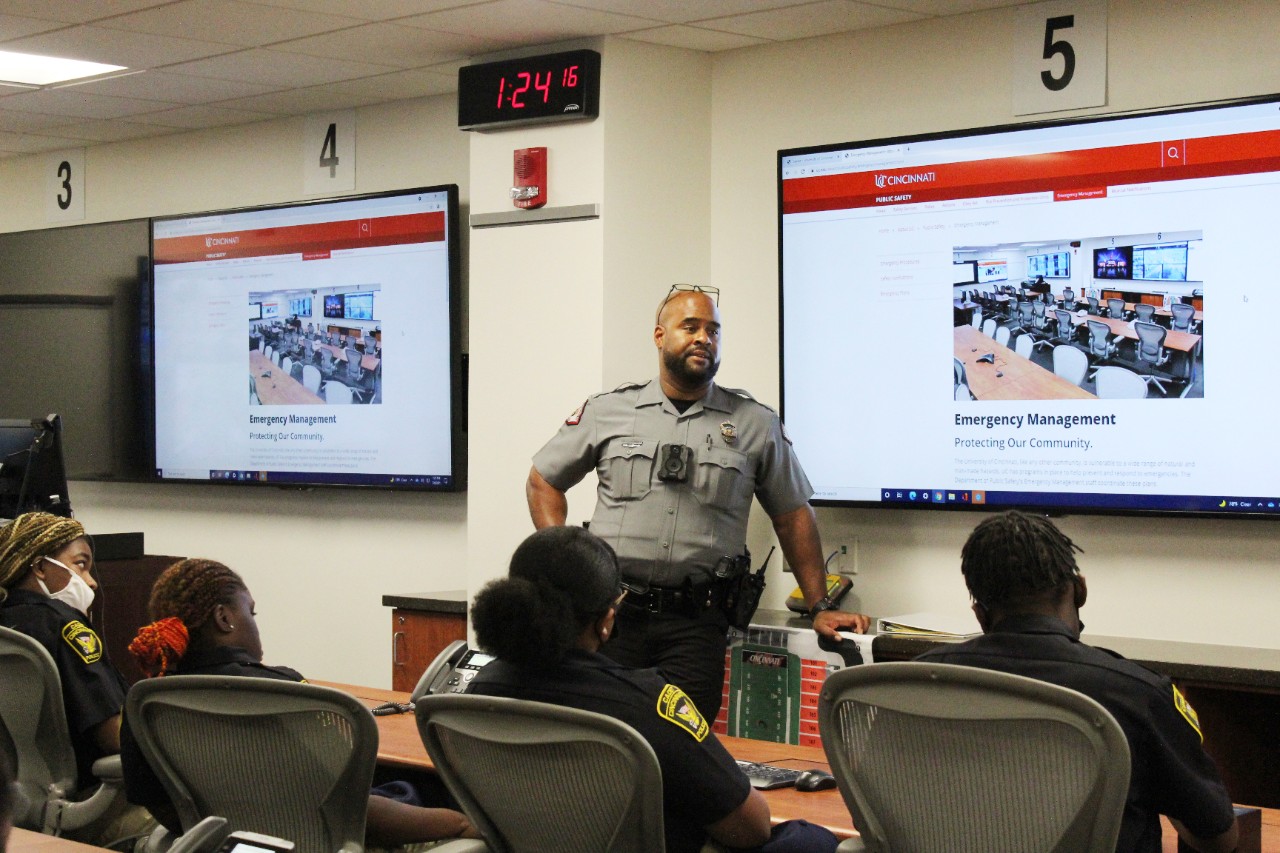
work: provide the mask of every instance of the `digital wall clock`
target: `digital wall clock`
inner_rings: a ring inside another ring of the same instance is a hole
[[[491,130],[505,127],[596,118],[599,114],[600,54],[592,50],[572,51],[461,67],[459,71],[458,102],[458,125],[462,130]]]

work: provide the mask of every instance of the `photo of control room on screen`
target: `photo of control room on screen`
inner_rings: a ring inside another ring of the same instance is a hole
[[[1203,398],[1205,384],[1203,335],[1205,283],[1201,277],[1203,238],[1200,230],[958,247],[953,250],[953,394],[955,401]]]

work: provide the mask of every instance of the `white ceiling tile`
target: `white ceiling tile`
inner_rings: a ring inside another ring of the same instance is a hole
[[[220,80],[174,73],[167,71],[147,71],[83,84],[76,88],[95,94],[166,101],[175,104],[199,104],[261,94],[275,90],[272,86],[240,81]]]
[[[1021,0],[878,0],[878,5],[906,10],[932,17],[942,17],[969,13],[978,11],[1022,5]]]
[[[48,31],[63,25],[58,22],[5,14],[0,14],[0,45],[9,40]]]
[[[49,128],[66,122],[66,118],[62,116],[13,109],[8,107],[8,101],[0,101],[0,128],[8,132],[21,133],[45,130]]]
[[[171,105],[164,102],[129,98],[120,98],[86,93],[78,88],[70,88],[33,91],[14,96],[3,101],[5,108],[35,113],[73,118],[118,118],[163,109]]]
[[[694,2],[687,0],[645,0],[643,4],[630,0],[553,0],[567,5],[623,14],[641,14],[645,17],[668,23],[687,23],[693,21],[762,11],[809,2],[812,0],[698,0]]]
[[[138,123],[151,124],[174,128],[193,129],[244,124],[275,118],[278,114],[260,111],[252,111],[228,108],[219,104],[189,106],[134,116],[133,120]]]
[[[220,56],[174,66],[168,69],[174,72],[219,79],[237,80],[275,87],[304,87],[384,73],[398,69],[391,66],[346,60],[308,56],[264,49],[250,49],[233,54]]]
[[[489,51],[503,45],[488,40],[462,35],[446,34],[420,28],[382,23],[373,23],[336,32],[290,41],[272,46],[274,50],[338,59],[375,57],[379,63],[406,68],[416,68]]]
[[[96,143],[114,142],[154,136],[174,132],[174,128],[167,128],[155,125],[141,124],[118,119],[110,120],[87,120],[79,122],[47,127],[46,134],[81,139]]]
[[[81,147],[85,141],[81,139],[57,137],[41,135],[0,132],[0,150],[10,152],[15,155],[20,154],[27,154]]]
[[[63,23],[83,23],[102,18],[131,12],[148,7],[162,5],[170,0],[60,0],[0,0],[0,12]]]
[[[484,0],[376,0],[372,2],[354,3],[349,0],[253,0],[261,4],[305,11],[356,17],[371,21],[382,21],[488,1]]]
[[[156,67],[224,53],[230,49],[227,45],[190,39],[131,32],[84,25],[11,41],[5,45],[7,49],[93,61],[124,66],[132,69]]]
[[[361,98],[363,103],[374,103],[415,98],[457,91],[457,70],[412,69],[404,71],[332,84],[331,89]]]
[[[297,11],[235,0],[182,0],[173,3],[106,20],[98,24],[104,27],[179,38],[194,35],[209,41],[247,47],[260,46],[357,25],[362,21],[357,18],[316,13],[298,14]]]
[[[650,27],[659,22],[649,18],[571,7],[545,0],[495,0],[492,2],[442,11],[401,20],[400,23],[477,37],[490,37],[512,44],[533,45],[580,37],[603,35]]]
[[[337,89],[332,85],[303,88],[228,101],[217,105],[241,110],[266,112],[278,115],[300,115],[310,113],[349,109],[369,103],[366,99]]]
[[[765,39],[685,25],[674,25],[627,33],[623,37],[629,39],[687,49],[708,52],[714,52],[733,49],[766,43]]]
[[[844,0],[825,0],[820,2],[774,10],[703,21],[700,25],[713,29],[773,40],[790,40],[890,25],[920,19],[921,14]]]

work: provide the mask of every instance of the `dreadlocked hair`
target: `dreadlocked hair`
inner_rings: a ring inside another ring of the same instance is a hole
[[[217,606],[231,604],[234,594],[247,588],[240,576],[223,564],[209,559],[184,559],[167,568],[154,583],[149,603],[149,612],[154,622],[141,627],[128,649],[149,677],[163,676],[173,671],[191,645],[192,636],[209,620]]]
[[[1079,571],[1074,554],[1083,551],[1046,518],[1012,510],[986,519],[975,528],[962,549],[961,570],[972,597],[986,607],[1005,606],[1039,598],[1071,581]]]
[[[44,512],[31,512],[20,515],[12,521],[0,528],[0,601],[4,601],[10,588],[24,577],[31,565],[41,557],[50,556],[77,539],[85,536],[84,528],[78,521]]]

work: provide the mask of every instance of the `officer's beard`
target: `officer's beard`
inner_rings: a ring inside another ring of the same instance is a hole
[[[663,361],[669,375],[680,384],[692,387],[700,386],[711,381],[719,370],[720,362],[707,355],[708,366],[701,369],[696,369],[689,366],[688,359],[691,351],[687,350],[683,353],[663,352]]]

